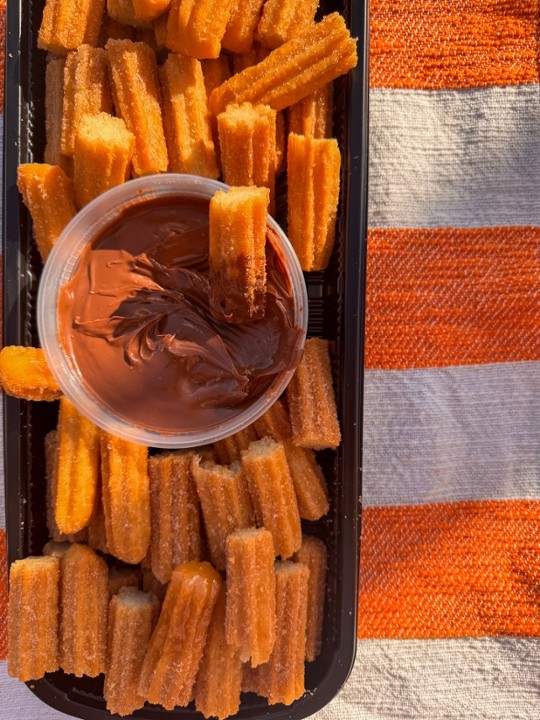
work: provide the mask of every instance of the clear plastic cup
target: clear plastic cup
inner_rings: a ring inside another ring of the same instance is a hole
[[[61,389],[79,411],[100,427],[129,441],[150,446],[169,449],[194,447],[211,443],[240,431],[255,421],[276,401],[287,386],[294,372],[294,367],[280,373],[266,391],[250,405],[223,423],[201,431],[172,433],[156,431],[133,424],[111,411],[86,385],[78,367],[66,354],[60,339],[57,321],[57,307],[59,291],[72,277],[84,248],[127,207],[160,197],[173,196],[199,197],[209,199],[220,189],[228,189],[227,185],[217,181],[197,176],[178,174],[164,174],[143,177],[116,187],[100,196],[82,209],[67,226],[56,243],[45,265],[38,290],[37,315],[39,337],[48,364]],[[275,232],[275,241],[291,283],[294,306],[294,322],[300,330],[297,350],[303,347],[307,326],[308,313],[307,292],[303,275],[296,255],[288,239],[277,223],[269,215],[268,222]]]

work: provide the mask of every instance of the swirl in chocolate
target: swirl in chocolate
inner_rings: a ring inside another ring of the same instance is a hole
[[[267,294],[264,318],[247,324],[230,324],[213,316],[209,308],[208,219],[208,200],[182,197],[137,202],[127,209],[93,240],[85,250],[70,281],[61,289],[58,304],[59,331],[64,350],[75,364],[86,387],[115,414],[142,427],[166,433],[190,432],[215,427],[239,413],[264,393],[278,375],[297,363],[302,332],[294,323],[294,303],[290,282],[273,241],[270,226],[267,235]]]

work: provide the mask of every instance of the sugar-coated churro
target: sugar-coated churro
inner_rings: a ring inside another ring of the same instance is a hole
[[[133,40],[134,36],[135,30],[132,26],[123,24],[107,15],[102,26],[99,45],[104,47],[109,39],[126,39]]]
[[[61,131],[63,111],[65,57],[55,57],[47,62],[45,80],[45,121],[46,143],[44,154],[45,163],[53,165],[61,165],[62,161],[61,150]]]
[[[306,634],[306,661],[312,661],[319,655],[322,644],[322,640],[326,586],[327,556],[327,550],[323,541],[315,537],[303,535],[301,548],[296,552],[293,559],[307,566],[310,572],[308,587],[307,623]]]
[[[218,465],[211,461],[201,461],[200,456],[194,455],[192,467],[193,473],[201,505],[212,563],[219,570],[225,570],[225,543],[228,535],[237,530],[251,526],[254,521],[254,511],[249,491],[239,462],[229,466]]]
[[[46,164],[23,164],[18,167],[18,176],[17,185],[25,205],[28,209],[32,218],[34,238],[43,261],[46,260],[54,244],[63,230],[76,213],[72,185],[67,175],[59,166]]]
[[[316,138],[331,138],[333,130],[334,88],[333,83],[329,83],[320,89],[312,93],[288,109],[289,132]]]
[[[249,528],[235,532],[228,537],[226,543],[227,590],[226,615],[226,642],[239,649],[241,661],[251,660],[251,666],[255,667],[268,661],[274,648],[276,619],[275,612],[275,587],[274,564],[275,552],[272,534],[266,529]]]
[[[82,44],[96,46],[98,42],[105,5],[105,0],[81,0],[75,3],[70,0],[46,0],[38,36],[38,47],[60,55],[77,48]]]
[[[194,684],[206,641],[207,632],[221,584],[221,577],[209,563],[181,563],[173,572],[163,604],[159,619],[150,641],[140,675],[139,691],[149,702],[162,705],[167,709],[185,705],[191,700]]]
[[[97,492],[95,507],[88,525],[88,545],[93,549],[101,552],[105,554],[109,553],[106,533],[105,518],[102,499],[101,486],[101,481]]]
[[[167,46],[175,52],[191,57],[201,59],[210,59],[219,57],[221,49],[221,44],[231,12],[234,0],[199,0],[195,2],[188,0],[172,0],[169,15],[167,27]]]
[[[261,10],[264,0],[239,0],[233,7],[222,42],[223,48],[232,52],[239,53],[243,53],[249,51],[253,45],[254,35],[260,16]]]
[[[137,28],[149,28],[150,24],[148,21],[137,16],[135,9],[135,4],[134,0],[107,0],[107,9],[108,15],[120,24]]]
[[[105,672],[107,659],[107,611],[109,598],[108,589],[108,571],[106,563],[95,552],[85,545],[73,544],[60,559],[61,590],[60,594],[61,602],[59,644],[60,667],[66,672],[80,677],[86,675],[93,677]]]
[[[301,532],[299,511],[293,483],[283,443],[277,443],[268,437],[251,444],[248,450],[242,452],[242,464],[248,483],[258,517],[258,521],[272,533],[276,555],[284,559],[288,558],[301,546]]]
[[[287,394],[291,423],[293,430],[293,442],[298,446],[316,449],[337,448],[341,440],[341,436],[334,393],[328,341],[318,338],[312,338],[306,342],[302,359],[288,387]]]
[[[141,20],[148,22],[154,21],[165,13],[169,8],[171,0],[132,0],[134,9],[135,17]]]
[[[214,447],[220,463],[224,465],[228,465],[241,460],[241,452],[249,447],[250,443],[259,438],[254,426],[251,425],[238,432],[214,443]]]
[[[315,138],[290,133],[288,137],[287,156],[288,200],[288,235],[304,271],[324,270],[328,265],[335,241],[335,228],[339,195],[341,158],[338,145],[336,140]]]
[[[270,193],[267,188],[249,187],[232,187],[227,191],[217,191],[210,201],[209,223],[210,231],[209,257],[210,263],[210,304],[213,313],[229,322],[246,322],[261,318],[264,314],[266,298],[266,241],[267,213]]]
[[[128,131],[123,120],[105,113],[82,116],[75,135],[73,185],[77,206],[81,208],[99,195],[111,188],[128,180],[135,143],[135,136]]]
[[[318,0],[266,0],[256,32],[257,39],[266,47],[273,49],[278,47],[288,40],[302,33],[313,24],[316,10],[318,5]]]
[[[202,60],[201,64],[207,96],[209,96],[214,89],[231,77],[230,57],[226,54],[221,53],[219,57],[214,59]]]
[[[172,172],[200,175],[216,179],[219,175],[212,136],[207,103],[207,97],[201,65],[198,60],[178,55],[170,54],[160,71],[160,76],[163,95],[163,118],[169,156],[170,168]]]
[[[273,51],[266,59],[234,76],[218,88],[214,90],[210,98],[210,108],[215,115],[223,111],[228,104],[248,102],[269,105],[277,110],[281,110],[297,102],[306,96],[347,72],[357,64],[356,41],[352,39],[343,19],[338,13],[333,13]]]
[[[166,38],[167,34],[167,30],[168,14],[164,14],[153,22],[152,25],[154,33],[154,40],[158,53],[167,52]]]
[[[138,568],[118,568],[114,567],[109,570],[108,586],[110,598],[119,593],[122,588],[126,587],[134,589],[140,589],[140,572]]]
[[[46,557],[31,557],[16,561],[10,567],[9,585],[8,634],[8,674],[24,682],[41,678],[44,674],[58,669],[58,609],[59,587],[59,558],[51,556]]]
[[[127,563],[134,564],[139,563],[144,557],[148,549],[150,540],[150,508],[148,466],[148,448],[119,438],[111,434],[101,431],[101,472],[102,494],[107,542],[110,553]]]
[[[137,176],[168,171],[168,157],[161,110],[161,96],[158,77],[157,63],[155,53],[144,43],[137,43],[127,40],[109,40],[106,46],[111,69],[114,102],[117,113],[124,121],[128,130],[135,135],[136,141],[133,159],[133,173]]]
[[[251,48],[247,51],[239,54],[234,54],[232,59],[233,63],[234,74],[240,73],[247,68],[258,64],[270,54],[270,50],[264,47],[259,43],[255,42]]]
[[[39,348],[15,346],[5,346],[0,352],[0,384],[8,395],[27,400],[42,400],[51,401],[60,398],[61,391],[46,363],[43,351]]]

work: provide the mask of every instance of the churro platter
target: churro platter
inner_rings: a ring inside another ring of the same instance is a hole
[[[367,200],[367,1],[207,0],[83,0],[79,10],[68,0],[18,0],[8,3],[5,81],[3,288],[3,349],[0,354],[0,381],[4,389],[4,449],[10,597],[8,671],[52,707],[79,718],[304,718],[326,706],[347,679],[355,657],[360,526],[363,342]],[[85,247],[63,262],[71,270],[53,293],[54,266],[71,241]],[[59,368],[65,354],[74,373]],[[96,229],[83,241],[83,223]]]

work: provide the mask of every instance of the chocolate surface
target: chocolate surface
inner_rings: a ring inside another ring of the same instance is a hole
[[[294,324],[294,305],[290,281],[272,241],[273,231],[267,228],[267,294],[264,318],[247,324],[230,324],[213,316],[210,312],[208,200],[170,196],[134,204],[95,238],[85,250],[71,279],[60,291],[58,305],[59,332],[64,349],[78,367],[87,388],[114,413],[145,428],[166,432],[189,432],[214,427],[238,414],[264,393],[279,373],[297,364],[302,331]]]

